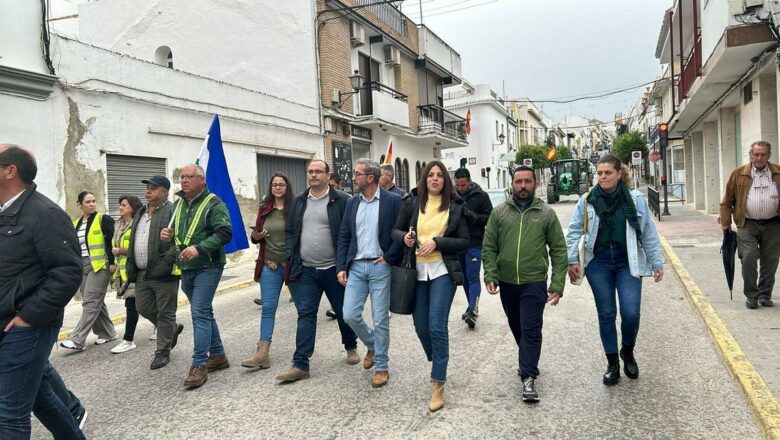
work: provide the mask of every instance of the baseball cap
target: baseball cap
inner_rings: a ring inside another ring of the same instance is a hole
[[[171,185],[169,179],[164,176],[160,175],[155,175],[150,178],[141,181],[142,183],[160,187],[164,187],[166,190],[170,190]]]

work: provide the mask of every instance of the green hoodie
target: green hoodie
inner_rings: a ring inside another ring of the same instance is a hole
[[[517,285],[547,280],[549,260],[552,260],[552,275],[548,291],[563,294],[568,267],[567,250],[564,235],[555,211],[543,203],[539,198],[535,198],[531,205],[525,212],[521,212],[511,199],[496,207],[492,212],[485,229],[482,250],[485,284],[502,282]]]
[[[173,216],[177,212],[181,203],[181,216],[173,226],[174,234],[177,240],[177,244],[181,243],[178,250],[180,253],[185,247],[194,245],[200,253],[198,257],[190,261],[183,261],[177,256],[176,265],[183,271],[225,266],[225,260],[224,245],[232,239],[232,226],[226,205],[216,196],[210,199],[202,214],[189,243],[183,243],[194,217],[199,207],[210,193],[205,189],[188,204],[183,192],[176,193],[180,198],[173,207]]]

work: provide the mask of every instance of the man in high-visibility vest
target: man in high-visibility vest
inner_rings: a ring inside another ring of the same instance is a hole
[[[206,382],[208,373],[229,367],[213,311],[212,302],[225,265],[224,245],[232,239],[232,227],[227,207],[218,197],[206,190],[205,171],[199,166],[193,164],[182,167],[180,174],[182,190],[177,194],[180,198],[173,210],[172,227],[162,229],[160,237],[163,242],[170,242],[173,238],[178,254],[176,263],[181,272],[181,281],[182,289],[189,299],[193,323],[194,345],[192,365],[184,381],[184,386],[190,388],[198,388]]]
[[[141,181],[147,185],[146,192],[147,206],[134,215],[127,259],[127,280],[135,283],[137,308],[140,315],[152,322],[157,328],[157,348],[150,367],[152,370],[164,367],[170,360],[170,352],[176,344],[183,327],[176,322],[176,315],[179,285],[179,272],[175,265],[177,251],[170,241],[166,243],[160,240],[160,231],[170,223],[173,212],[172,205],[167,198],[171,182],[164,176],[156,175]]]

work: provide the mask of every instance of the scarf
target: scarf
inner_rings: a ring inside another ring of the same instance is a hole
[[[636,230],[637,238],[641,238],[641,231],[639,226],[637,213],[633,198],[629,190],[622,181],[619,181],[616,190],[611,194],[604,191],[599,185],[595,185],[591,190],[587,199],[588,203],[592,205],[601,222],[600,227],[611,230],[614,226],[612,221],[615,211],[621,207],[628,223]]]
[[[131,227],[132,223],[132,218],[129,222],[120,217],[118,221],[116,222],[115,226],[115,230],[113,240],[114,247],[120,247],[121,242],[121,238],[127,230]]]

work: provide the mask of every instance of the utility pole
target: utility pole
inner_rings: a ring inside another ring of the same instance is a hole
[[[420,19],[420,24],[422,25],[424,24],[423,19],[423,15],[422,0],[419,1]]]

